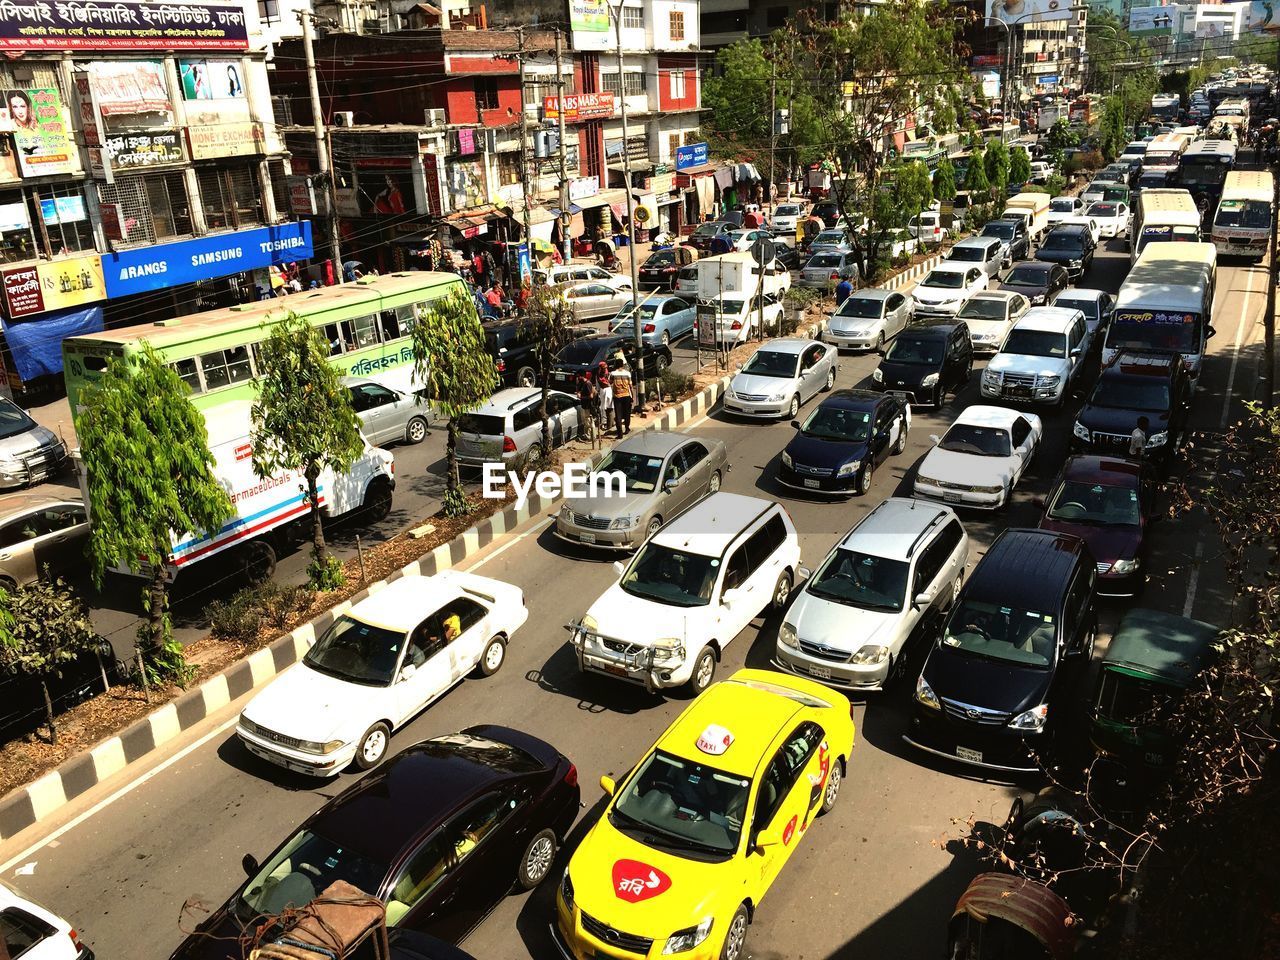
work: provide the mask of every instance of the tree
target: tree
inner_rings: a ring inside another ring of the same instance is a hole
[[[998,195],[1005,191],[1010,180],[1010,167],[1011,161],[1009,149],[1002,140],[992,140],[986,147],[983,160],[986,174],[991,186]]]
[[[499,384],[496,368],[485,347],[484,331],[472,299],[460,290],[456,290],[426,307],[412,327],[412,344],[415,376],[423,385],[425,398],[436,405],[440,414],[447,419],[447,488],[443,509],[447,516],[463,516],[470,511],[469,501],[462,490],[458,472],[457,450],[458,418],[473,410],[489,398]]]
[[[55,582],[39,580],[15,590],[9,599],[13,618],[12,643],[0,648],[0,670],[38,676],[43,696],[50,742],[56,745],[58,736],[53,702],[49,692],[49,681],[60,674],[63,667],[74,662],[83,654],[97,651],[100,641],[84,603],[60,579]]]
[[[1019,148],[1010,151],[1009,171],[1008,176],[1010,183],[1021,184],[1027,183],[1031,177],[1030,157],[1027,151]]]
[[[1099,128],[1099,146],[1105,160],[1110,163],[1122,152],[1126,144],[1126,133],[1123,101],[1118,97],[1111,97],[1106,100]]]
[[[100,590],[107,570],[121,568],[150,577],[142,598],[149,618],[139,631],[137,659],[141,680],[172,678],[183,684],[189,676],[181,646],[173,639],[168,614],[167,563],[175,538],[219,529],[233,513],[232,505],[216,474],[203,415],[190,403],[188,386],[146,343],[135,356],[111,358],[101,378],[84,389],[77,425],[85,472],[90,526],[89,553],[94,580]]]
[[[341,566],[327,549],[323,527],[318,484],[320,475],[328,468],[338,474],[346,472],[363,453],[365,444],[350,396],[335,367],[329,361],[330,348],[321,330],[291,312],[281,321],[272,325],[259,346],[257,397],[252,406],[252,467],[258,478],[272,477],[283,471],[300,473],[305,483],[311,525],[312,559],[308,569],[311,586],[317,590],[332,590],[342,584]]]
[[[933,190],[927,166],[919,161],[913,161],[902,165],[893,171],[894,202],[897,208],[916,216],[931,205],[933,199]]]
[[[1066,119],[1059,118],[1051,127],[1046,136],[1046,147],[1051,150],[1062,150],[1079,145],[1079,137],[1071,128]]]
[[[939,163],[933,177],[932,187],[935,197],[942,202],[948,202],[955,198],[957,191],[955,168],[949,157],[944,157]]]
[[[527,335],[533,345],[534,361],[538,371],[538,381],[541,386],[542,451],[552,450],[551,428],[547,408],[552,370],[560,350],[573,339],[572,330],[576,322],[570,304],[550,286],[542,284],[533,288],[527,307]]]
[[[771,146],[772,120],[769,114],[771,77],[774,67],[767,57],[765,44],[757,38],[737,42],[718,50],[714,71],[708,71],[704,78],[702,99],[707,123],[708,137],[715,151],[732,155],[744,151],[766,150]]]
[[[991,183],[987,176],[984,150],[980,147],[976,147],[973,151],[966,169],[964,185],[964,189],[969,191],[977,198],[990,199]]]

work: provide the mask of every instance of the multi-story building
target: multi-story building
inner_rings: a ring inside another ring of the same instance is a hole
[[[0,285],[3,289],[5,379],[11,389],[29,391],[61,381],[60,341],[68,335],[111,326],[153,321],[253,298],[270,285],[267,267],[312,256],[309,225],[285,222],[276,205],[285,185],[286,159],[272,116],[266,69],[253,9],[197,2],[172,5],[123,0],[108,5],[71,5],[15,0],[0,9],[0,45],[7,54],[0,71],[6,106],[0,113]]]

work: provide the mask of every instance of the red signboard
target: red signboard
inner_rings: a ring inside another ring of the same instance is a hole
[[[39,275],[35,266],[3,271],[3,291],[9,317],[14,318],[44,312],[44,304]]]
[[[568,94],[564,99],[564,113],[566,122],[577,122],[612,117],[615,107],[615,98],[612,92]],[[559,118],[560,103],[558,97],[550,96],[544,98],[544,117],[550,120]]]

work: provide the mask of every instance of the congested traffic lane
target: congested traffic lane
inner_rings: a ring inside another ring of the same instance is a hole
[[[759,911],[748,941],[752,957],[939,956],[946,916],[973,871],[940,840],[958,833],[952,817],[1000,821],[1007,811],[1012,789],[959,776],[962,771],[906,751],[899,738],[908,718],[908,683],[896,691],[857,702],[858,745],[837,811],[814,827]],[[179,942],[178,908],[192,892],[217,905],[241,881],[240,856],[267,854],[299,821],[356,778],[350,773],[329,784],[291,777],[252,758],[225,729],[97,812],[3,870],[3,877],[67,915],[104,956],[162,957]],[[523,587],[531,620],[515,637],[504,669],[492,679],[467,681],[394,737],[393,748],[480,722],[509,723],[549,740],[578,763],[588,807],[598,801],[598,776],[624,772],[683,706],[681,699],[659,700],[631,687],[579,675],[561,624],[583,612],[615,578],[607,557],[569,556],[544,526],[492,547],[467,567]],[[837,537],[885,496],[909,494],[913,467],[959,407],[952,403],[940,413],[918,412],[905,453],[877,471],[870,497],[845,503],[804,500],[772,484],[779,453],[793,433],[786,424],[738,423],[717,416],[694,428],[726,440],[733,465],[725,489],[784,501],[799,531],[805,562],[818,562]],[[505,901],[466,943],[471,954],[485,958],[553,957],[545,932],[551,896],[546,890]],[[1007,513],[964,516],[976,559],[1003,525],[1033,525],[1039,517],[1030,497],[1044,492],[1066,452],[1070,416],[1047,415],[1045,444]],[[1179,521],[1159,533],[1180,569],[1142,599],[1181,613],[1190,578],[1183,559],[1197,541]],[[1220,320],[1196,413],[1216,420],[1231,363],[1228,352],[1236,331]],[[727,648],[721,676],[742,665],[765,666],[772,654],[777,617],[753,625]],[[1219,281],[1219,319],[1259,299],[1264,285],[1227,267]],[[1089,282],[1115,291],[1128,260],[1119,254],[1098,258]],[[866,384],[875,357],[843,357],[839,386]],[[68,809],[55,828],[139,776],[134,770]],[[1204,570],[1193,614],[1212,619]],[[26,835],[0,851],[5,862],[37,839]],[[203,733],[234,717],[234,706],[196,732]],[[976,375],[959,405],[977,400]],[[1237,363],[1237,388],[1249,366]],[[16,873],[31,862],[35,872]]]

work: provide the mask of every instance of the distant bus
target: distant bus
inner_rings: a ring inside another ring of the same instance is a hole
[[[1201,209],[1211,209],[1216,205],[1221,195],[1224,182],[1234,167],[1237,157],[1237,145],[1226,140],[1201,140],[1191,144],[1183,155],[1179,166],[1178,181],[1179,185],[1189,191]]]
[[[1243,118],[1243,124],[1246,129],[1249,127],[1251,107],[1249,99],[1244,98],[1223,100],[1214,110],[1214,118],[1236,116]]]
[[[1152,242],[1200,242],[1202,216],[1191,195],[1187,190],[1172,188],[1143,189],[1139,194],[1131,224],[1131,260],[1136,263],[1146,245]]]
[[[1190,144],[1190,139],[1186,134],[1168,133],[1157,136],[1149,142],[1143,161],[1143,169],[1177,169],[1183,156]]]
[[[1150,104],[1150,116],[1161,121],[1177,121],[1181,108],[1180,96],[1176,95],[1163,95],[1157,94],[1152,96]]]
[[[1274,212],[1274,184],[1272,172],[1264,171],[1232,171],[1226,178],[1211,229],[1211,238],[1219,253],[1228,256],[1240,256],[1260,260],[1265,256],[1272,231]]]

